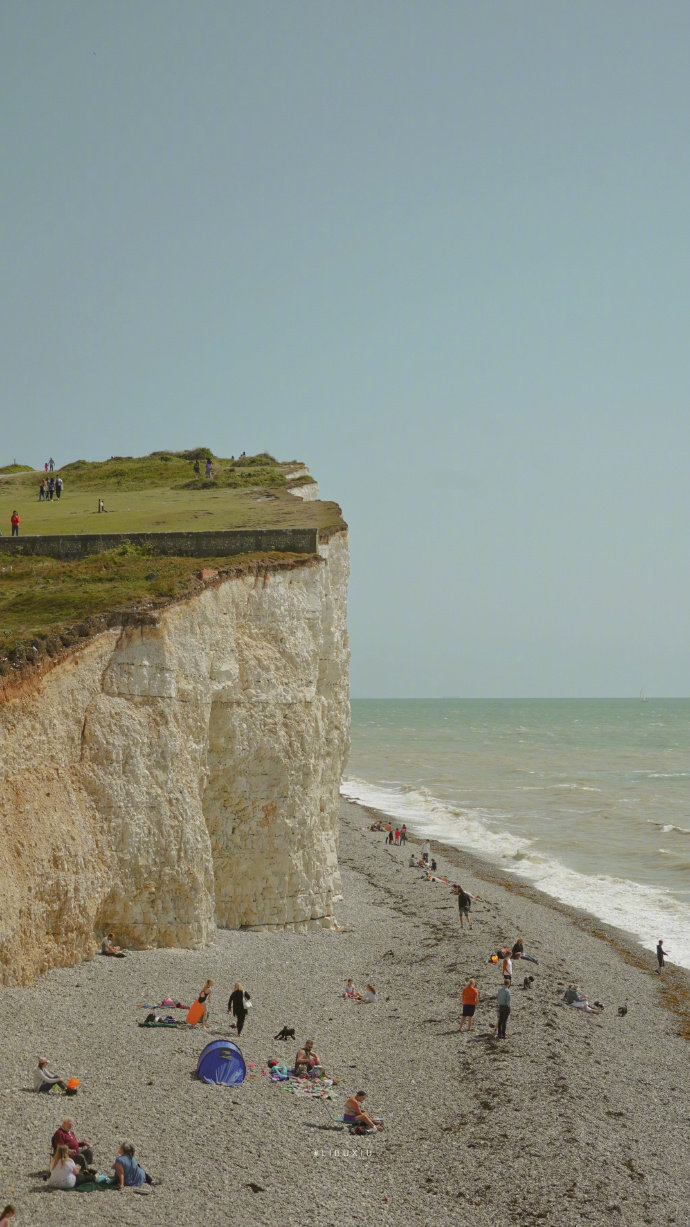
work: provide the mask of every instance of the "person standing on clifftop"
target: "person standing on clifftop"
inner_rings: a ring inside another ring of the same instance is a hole
[[[53,456],[51,456],[48,463],[49,465],[49,470],[52,472],[54,469],[54,461],[52,457]]]
[[[18,512],[15,508],[12,513],[11,518],[11,534],[14,538],[14,536],[19,536],[20,517]]]

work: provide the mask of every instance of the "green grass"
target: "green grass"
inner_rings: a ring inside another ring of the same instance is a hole
[[[234,461],[217,458],[206,447],[179,453],[157,452],[145,457],[114,457],[104,462],[75,461],[59,470],[65,484],[61,500],[38,502],[38,491],[44,473],[16,465],[0,471],[0,530],[9,535],[11,512],[16,508],[21,516],[21,535],[125,533],[238,528],[316,527],[324,538],[345,527],[338,504],[316,500],[306,503],[288,492],[285,476],[300,469],[299,462],[279,462],[267,453]],[[0,674],[9,670],[14,655],[19,662],[62,649],[65,626],[67,642],[74,642],[73,624],[148,602],[172,601],[194,587],[194,576],[203,566],[239,570],[260,562],[277,567],[297,565],[291,555],[264,555],[205,560],[156,556],[128,546],[73,562],[0,554]],[[206,481],[202,471],[207,455],[214,465],[214,481]],[[287,484],[295,486],[311,479],[300,473]],[[192,462],[198,455],[203,476],[195,476]],[[98,513],[98,498],[105,501],[106,514]]]
[[[39,503],[38,492],[43,473],[22,473],[0,480],[0,531],[10,533],[10,517],[15,507],[21,514],[21,535],[96,534],[106,532],[146,532],[235,528],[316,527],[325,535],[337,530],[343,523],[338,505],[317,500],[305,503],[288,493],[285,475],[295,470],[295,463],[281,464],[268,455],[247,458],[234,463],[213,457],[214,481],[195,477],[192,465],[195,454],[203,461],[209,449],[198,449],[190,453],[157,453],[143,458],[115,458],[102,462],[75,461],[59,470],[64,482],[62,499]],[[105,501],[106,515],[98,513],[98,498]],[[301,484],[299,476],[290,480],[290,485]]]
[[[21,473],[24,472],[33,472],[32,466],[13,463],[0,467],[0,476],[4,475]]]
[[[6,673],[15,655],[22,661],[31,651],[51,655],[102,627],[84,626],[80,630],[74,625],[136,607],[163,604],[187,594],[197,586],[200,569],[207,567],[239,575],[257,567],[279,569],[304,564],[304,556],[285,554],[260,554],[204,559],[155,556],[129,545],[78,561],[63,561],[40,557],[0,557],[0,674]]]

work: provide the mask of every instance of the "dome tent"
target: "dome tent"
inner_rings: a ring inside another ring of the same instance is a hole
[[[199,1079],[208,1084],[214,1084],[237,1085],[244,1080],[246,1073],[246,1066],[240,1050],[235,1043],[227,1040],[216,1040],[208,1044],[201,1053],[197,1065],[197,1075]]]

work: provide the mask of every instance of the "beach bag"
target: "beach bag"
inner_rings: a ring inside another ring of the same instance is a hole
[[[203,1004],[196,1000],[190,1009],[186,1017],[186,1021],[189,1025],[194,1026],[200,1021],[203,1016],[204,1010]]]
[[[73,1077],[67,1081],[66,1086],[66,1095],[76,1095],[78,1089],[80,1085],[80,1081],[77,1077]]]
[[[252,1003],[251,999],[247,996],[245,996],[243,1004],[244,1004],[244,1010],[248,1010],[252,1007]]]

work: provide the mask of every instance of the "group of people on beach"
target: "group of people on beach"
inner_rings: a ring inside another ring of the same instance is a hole
[[[371,830],[385,832],[386,836],[385,843],[398,846],[405,845],[407,837],[407,829],[406,824],[394,828],[390,822],[384,823],[378,821],[371,825]]]
[[[228,1000],[227,1013],[233,1016],[235,1021],[230,1025],[236,1028],[238,1036],[242,1034],[248,1012],[252,1007],[251,995],[240,982],[236,982]],[[200,1024],[203,1029],[208,1029],[208,1019],[211,995],[214,987],[214,979],[208,979],[203,986],[187,1016],[187,1021],[191,1021],[192,1016]],[[200,1013],[197,1007],[201,1007]]]
[[[154,1185],[154,1180],[135,1159],[135,1147],[130,1141],[121,1143],[117,1157],[112,1165],[113,1175],[109,1177],[102,1176],[93,1165],[94,1156],[92,1147],[87,1142],[78,1140],[74,1130],[74,1120],[69,1117],[64,1119],[51,1138],[51,1159],[47,1187],[51,1189],[70,1190],[80,1185],[100,1183],[115,1188],[140,1187],[145,1184]]]
[[[493,1035],[499,1039],[507,1038],[507,1026],[512,1007],[513,960],[538,964],[535,956],[525,952],[523,939],[519,936],[512,947],[504,947],[491,954],[490,961],[494,966],[500,964],[503,981],[497,991],[495,1000],[497,1019]],[[431,856],[431,845],[429,839],[423,839],[419,854],[412,852],[409,861],[410,868],[423,868],[423,880],[449,885],[457,897],[461,929],[466,924],[471,929],[471,911],[472,901],[481,897],[471,895],[458,883],[451,883],[447,877],[437,875],[437,863]],[[461,993],[462,1012],[458,1029],[470,1031],[480,995],[474,978],[469,978]],[[560,999],[564,1004],[588,1014],[601,1014],[604,1009],[603,1003],[595,1001],[592,1005],[576,983],[570,983]],[[391,837],[391,823],[375,822],[369,829],[373,831],[386,831],[386,844],[398,843],[397,838]],[[659,939],[656,950],[659,975],[663,969],[666,952],[663,946],[663,940]],[[531,989],[535,976],[526,975],[522,986],[526,990]]]

